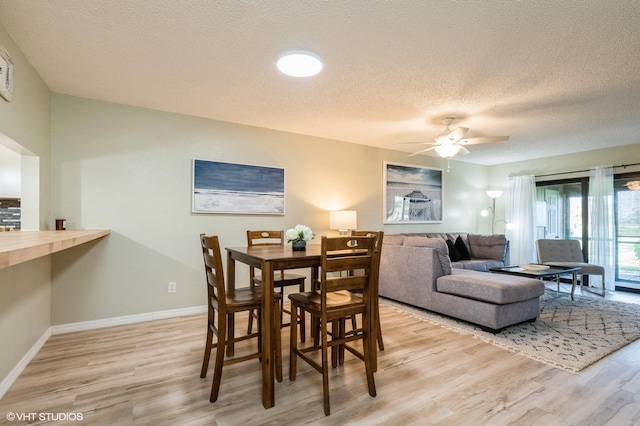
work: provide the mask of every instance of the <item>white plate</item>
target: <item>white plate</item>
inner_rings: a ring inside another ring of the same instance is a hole
[[[533,264],[524,264],[518,266],[526,270],[537,271],[542,271],[550,268],[551,267],[547,265]]]

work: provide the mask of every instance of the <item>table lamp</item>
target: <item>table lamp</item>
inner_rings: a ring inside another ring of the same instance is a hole
[[[330,211],[330,230],[339,230],[340,235],[347,235],[349,230],[357,229],[357,211],[341,210],[339,211]]]

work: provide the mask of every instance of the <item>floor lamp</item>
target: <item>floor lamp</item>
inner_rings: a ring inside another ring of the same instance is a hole
[[[490,211],[492,215],[491,224],[491,234],[493,235],[495,232],[495,200],[502,195],[503,191],[497,190],[489,190],[485,192],[492,200],[492,206],[489,207],[481,212],[481,216],[487,216]]]

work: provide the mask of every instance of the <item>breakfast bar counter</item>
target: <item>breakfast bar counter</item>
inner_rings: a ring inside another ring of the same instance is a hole
[[[28,261],[86,243],[90,241],[105,237],[110,234],[110,230],[58,230],[56,231],[12,231],[0,233],[0,269],[4,268]]]

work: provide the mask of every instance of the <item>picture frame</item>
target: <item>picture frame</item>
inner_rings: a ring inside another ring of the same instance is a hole
[[[14,65],[12,60],[7,50],[0,44],[0,96],[7,101],[11,101],[12,97],[13,85],[13,81]]]
[[[444,178],[443,169],[389,162],[384,161],[383,166],[383,224],[392,224],[442,223],[443,215],[443,198]]]
[[[192,213],[254,214],[277,215],[285,215],[285,172],[283,168],[194,159],[192,170]]]

